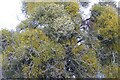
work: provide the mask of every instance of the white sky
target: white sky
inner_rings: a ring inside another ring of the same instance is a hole
[[[21,7],[21,1],[19,0],[0,0],[0,12],[1,10],[0,15],[0,29],[3,28],[10,29],[8,30],[14,29],[15,29],[15,28],[18,24],[19,23],[21,22],[19,21],[24,18],[24,15],[22,14]],[[18,20],[19,18],[20,20]]]
[[[19,21],[25,19],[25,18],[21,11],[21,0],[0,0],[0,12],[1,10],[0,15],[0,29],[5,28],[10,30],[14,29],[12,30],[15,30],[15,27],[21,22]],[[86,9],[86,12],[89,13],[88,10],[90,9]],[[117,2],[120,1],[120,0],[116,0]],[[92,1],[94,4],[93,0]]]

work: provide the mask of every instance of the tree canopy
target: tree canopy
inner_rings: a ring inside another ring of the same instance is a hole
[[[22,21],[16,28],[16,31],[12,31],[6,30],[5,29],[1,30],[1,35],[3,62],[2,67],[3,65],[3,74],[4,78],[46,78],[44,79],[51,78],[102,78],[118,78],[118,70],[120,69],[119,60],[118,56],[120,55],[120,45],[119,47],[120,41],[120,36],[119,32],[120,26],[118,22],[120,18],[116,9],[112,6],[103,5],[97,4],[92,7],[91,14],[90,18],[84,21],[82,19],[81,13],[79,12],[80,8],[80,4],[72,2],[65,2],[61,3],[59,2],[43,3],[25,2],[27,3],[23,3],[23,9],[27,18],[27,19]]]

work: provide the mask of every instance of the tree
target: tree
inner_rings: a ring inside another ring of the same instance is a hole
[[[43,71],[46,70],[47,72],[46,67],[50,66],[49,67],[48,71],[50,69],[51,66],[52,68],[53,64],[57,64],[59,60],[63,59],[64,53],[64,51],[61,45],[56,43],[52,41],[49,41],[48,39],[42,31],[37,29],[27,29],[25,32],[21,33],[17,33],[17,35],[14,35],[14,43],[16,43],[12,46],[7,46],[7,49],[3,51],[4,56],[3,63],[3,69],[6,77],[10,78],[14,77],[15,78],[24,76],[30,78],[35,78],[37,75],[37,77],[43,73],[47,73]],[[55,62],[51,62],[51,60],[53,61]],[[54,68],[57,66],[53,67]],[[40,72],[35,72],[38,71]],[[5,74],[8,73],[10,74]],[[7,71],[6,69],[7,67]],[[11,71],[13,72],[10,72]]]
[[[75,12],[71,7],[73,3],[66,4],[65,8],[63,4],[55,3],[43,3],[45,4],[41,4],[37,7],[34,8],[36,8],[34,12],[30,14],[27,15],[31,16],[26,20],[20,23],[21,24],[17,26],[17,31],[19,31],[15,33],[13,38],[14,44],[15,45],[9,46],[6,48],[8,49],[3,51],[4,57],[4,61],[3,59],[4,64],[2,65],[6,66],[6,67],[3,68],[4,72],[4,76],[9,78],[10,77],[19,77],[23,76],[28,78],[49,77],[64,77],[64,74],[69,76],[67,77],[71,76],[66,73],[64,68],[66,61],[65,53],[67,54],[67,52],[65,52],[64,51],[65,46],[70,44],[73,48],[77,43],[77,39],[75,43],[73,40],[75,40],[76,36],[74,35],[78,34],[74,32],[78,30],[77,29],[81,20],[80,16],[77,12],[75,8]],[[44,26],[44,28],[40,29],[39,30],[39,26]],[[9,66],[9,70],[6,70],[7,66],[8,68]],[[16,58],[14,59],[10,58],[12,57]],[[10,65],[8,66],[5,65],[8,64]],[[10,75],[8,74],[5,73],[10,73]],[[78,20],[80,21],[76,21],[76,19]],[[10,71],[12,71],[12,75],[11,73]],[[15,64],[18,63],[19,61],[19,64]],[[70,43],[72,42],[72,45]]]
[[[111,72],[110,71],[111,75],[107,74],[109,75],[105,74],[108,77],[116,77],[116,76],[118,77],[117,73],[119,66],[118,66],[119,64],[117,60],[118,60],[119,51],[115,49],[119,48],[118,47],[119,41],[118,42],[119,36],[118,38],[119,34],[118,32],[119,28],[118,19],[119,17],[116,9],[110,6],[105,6],[95,5],[92,10],[92,13],[91,20],[93,24],[92,26],[94,31],[94,34],[96,34],[95,36],[98,38],[100,46],[100,52],[99,56],[101,64],[103,67],[103,68],[107,66],[108,67],[112,68],[113,66],[116,69],[115,74]],[[103,71],[104,73],[104,70]]]
[[[72,77],[79,78],[99,78],[101,77],[116,78],[118,77],[117,72],[119,67],[117,61],[118,61],[119,49],[117,46],[118,42],[117,41],[119,37],[117,30],[119,30],[119,24],[117,23],[118,19],[117,12],[113,7],[109,6],[94,5],[91,11],[91,17],[85,21],[81,21],[81,16],[79,12],[79,5],[80,4],[71,2],[67,3],[60,3],[56,2],[48,3],[33,3],[26,2],[28,3],[24,3],[23,9],[26,13],[27,19],[23,21],[16,27],[16,31],[14,33],[6,30],[3,30],[2,40],[3,42],[5,38],[6,40],[6,41],[10,41],[8,45],[4,47],[2,52],[3,56],[3,76],[6,78],[45,78],[45,79],[52,78],[74,78]],[[9,42],[6,42],[2,44],[5,44]],[[83,28],[82,30],[80,29]],[[114,72],[111,71],[113,70]],[[111,74],[106,74],[109,73]]]

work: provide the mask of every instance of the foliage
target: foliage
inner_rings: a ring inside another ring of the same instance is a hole
[[[38,66],[47,62],[45,61],[53,60],[57,61],[55,63],[60,60],[63,59],[64,55],[64,50],[61,45],[49,40],[41,30],[37,29],[26,29],[26,31],[22,33],[18,33],[16,38],[16,36],[14,36],[14,40],[20,45],[15,44],[11,46],[12,45],[7,46],[7,49],[3,51],[4,56],[3,65],[4,65],[3,69],[7,69],[6,68],[9,63],[8,70],[4,70],[6,71],[5,73],[9,73],[11,72],[7,72],[8,71],[12,71],[12,74],[10,74],[7,76],[5,77],[15,77],[15,75],[20,73],[22,70],[26,75],[23,76],[32,77],[36,77],[36,76],[41,74],[41,72],[45,71],[43,70],[42,70],[43,69]],[[35,72],[40,70],[42,71],[38,73],[39,72]],[[29,70],[26,71],[26,69],[27,69],[29,68]],[[7,58],[8,56],[8,60]],[[8,74],[4,74],[6,75]],[[33,65],[35,66],[32,66]],[[30,69],[31,68],[31,71]]]
[[[69,37],[72,36],[70,35],[71,33],[74,33],[76,30],[79,30],[79,27],[81,23],[81,17],[80,14],[78,13],[79,12],[79,5],[77,3],[72,3],[71,1],[70,3],[63,3],[62,5],[61,3],[26,3],[26,8],[25,9],[28,9],[28,11],[27,12],[29,12],[30,11],[31,12],[31,14],[26,14],[30,16],[30,18],[28,18],[28,20],[24,21],[23,23],[18,26],[18,28],[20,28],[20,29],[23,28],[23,29],[27,27],[30,27],[29,25],[31,25],[33,28],[40,27],[41,28],[42,25],[44,27],[43,30],[47,34],[47,36],[49,36],[51,39],[57,39],[55,41],[59,41],[59,40],[62,40],[60,38],[64,36],[67,36],[68,33],[70,36]],[[29,9],[29,7],[31,7],[32,6],[33,8],[31,8]],[[26,23],[29,24],[29,25],[26,25]],[[32,10],[32,12],[30,10]],[[38,5],[38,4],[40,4]],[[35,7],[35,6],[37,6]],[[33,8],[35,8],[33,9]],[[23,26],[22,25],[23,25]],[[70,33],[70,34],[69,33]]]
[[[118,31],[120,27],[118,21],[119,17],[116,9],[110,6],[105,6],[105,5],[103,6],[99,5],[95,5],[92,10],[92,12],[91,21],[93,25],[92,26],[94,31],[94,34],[97,34],[93,36],[97,36],[98,41],[99,39],[100,48],[99,46],[100,50],[100,54],[97,56],[99,56],[101,65],[105,68],[105,67],[110,70],[107,71],[111,70],[110,69],[114,70],[112,68],[113,66],[115,70],[116,68],[116,70],[112,72],[114,73],[109,72],[111,74],[109,74],[104,71],[103,71],[106,77],[117,77],[118,66],[119,64],[117,60],[118,60],[117,56],[119,56],[119,49],[118,51],[119,46],[118,44],[120,43],[119,40],[119,33]],[[107,68],[106,66],[107,64]]]
[[[47,3],[38,3],[28,2],[26,3],[25,3],[23,8],[26,12],[27,19],[22,21],[16,28],[16,31],[12,32],[13,31],[4,30],[6,29],[1,30],[2,35],[0,36],[2,44],[3,68],[3,76],[6,78],[46,78],[44,79],[51,78],[73,78],[74,76],[77,78],[97,78],[101,77],[100,73],[101,74],[106,78],[118,78],[118,71],[120,67],[119,68],[118,57],[120,52],[120,48],[118,44],[120,44],[119,39],[120,38],[118,30],[120,29],[119,24],[118,22],[120,18],[117,13],[117,12],[113,7],[109,6],[94,5],[91,11],[91,18],[85,21],[81,21],[81,16],[79,12],[79,4],[77,3],[69,2],[61,3],[57,2]],[[81,25],[85,23],[87,23],[90,25]],[[87,26],[87,28],[84,27]],[[80,29],[83,28],[83,30]]]

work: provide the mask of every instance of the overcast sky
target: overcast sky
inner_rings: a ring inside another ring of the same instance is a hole
[[[19,21],[24,19],[24,15],[22,14],[21,9],[22,3],[21,5],[21,0],[0,0],[0,12],[1,10],[0,15],[0,29],[5,28],[11,30],[11,29],[15,29],[15,27],[21,22]],[[116,0],[116,1],[120,1],[120,0]],[[91,1],[93,2],[94,0]]]
[[[21,7],[21,1],[19,0],[0,0],[0,12],[1,10],[0,15],[0,29],[3,28],[10,29],[8,30],[15,29],[15,27],[16,27],[18,23],[19,23],[21,22],[17,19],[19,18],[20,20],[24,18],[24,15],[22,14]]]

